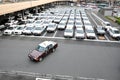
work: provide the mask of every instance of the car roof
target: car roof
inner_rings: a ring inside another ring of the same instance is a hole
[[[45,41],[41,43],[40,42],[39,46],[46,47],[51,44],[53,45],[57,43],[53,41]]]

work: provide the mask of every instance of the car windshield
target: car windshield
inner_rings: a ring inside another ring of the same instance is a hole
[[[92,30],[88,30],[90,29],[86,30],[86,32],[90,33],[94,33],[94,31]]]
[[[53,28],[55,26],[53,25],[49,25],[50,28]]]
[[[6,28],[9,30],[13,30],[15,28],[11,27]]]
[[[108,23],[106,23],[106,26],[112,26]]]
[[[25,22],[27,23],[32,23],[34,22],[29,20],[27,21]]]
[[[84,33],[83,30],[77,30],[77,33]]]
[[[17,30],[21,30],[25,28],[23,27],[18,27]]]
[[[59,23],[59,25],[64,25],[66,23]]]
[[[98,30],[103,30],[102,27],[97,27]]]
[[[26,30],[32,30],[34,28],[32,27],[27,27]]]
[[[44,21],[43,24],[49,24],[49,21]]]
[[[45,51],[45,48],[39,45],[36,50],[41,52]]]
[[[73,22],[68,22],[67,25],[73,25]]]
[[[42,22],[40,21],[36,21],[37,22],[34,22],[38,24]]]
[[[28,19],[33,19],[33,17],[28,17]]]
[[[65,32],[70,33],[72,33],[72,29],[66,29]]]
[[[120,31],[118,30],[114,30],[113,33],[116,34],[120,34]]]
[[[77,22],[74,24],[78,25],[82,25],[82,23],[81,22]]]
[[[36,27],[35,30],[41,30],[43,28],[41,27]]]

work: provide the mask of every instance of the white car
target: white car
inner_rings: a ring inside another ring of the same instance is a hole
[[[25,27],[25,25],[18,25],[17,27],[13,32],[13,34],[17,35],[21,35]]]
[[[119,41],[120,37],[120,30],[116,29],[118,28],[112,27],[108,30],[108,32],[112,38],[113,36],[114,39],[118,39]]]
[[[93,29],[94,28],[86,28],[85,30],[87,38],[90,39],[95,39],[96,37],[95,33]]]
[[[108,29],[112,27],[111,26],[110,22],[105,21],[101,23],[103,24],[102,25],[105,30],[110,30]]]
[[[47,32],[55,32],[56,28],[57,30],[57,25],[54,23],[50,23],[47,28]]]
[[[9,35],[13,34],[13,32],[16,27],[16,25],[13,25],[9,27],[5,30],[4,29],[3,35]]]
[[[75,28],[79,28],[83,27],[83,24],[80,20],[79,23],[77,20],[75,23]]]
[[[85,36],[83,28],[76,28],[75,33],[75,38],[78,39],[84,39],[85,37]]]
[[[45,28],[42,24],[42,26],[34,26],[36,27],[32,30],[32,34],[36,36],[38,35],[39,36],[45,31],[46,27]]]
[[[59,23],[57,28],[60,30],[64,30],[66,26],[66,23],[65,22],[61,22]]]
[[[48,26],[51,21],[49,20],[44,20],[42,24],[43,26],[48,27]]]
[[[27,35],[31,35],[32,33],[32,31],[34,27],[33,25],[26,25],[26,26],[23,31],[22,34]]]
[[[67,25],[65,26],[67,27],[69,27],[73,28],[74,26],[74,22],[72,21],[68,21]]]
[[[42,22],[42,20],[36,20],[34,23],[34,25],[40,25]]]
[[[64,37],[67,38],[72,38],[74,36],[74,32],[73,27],[67,27],[64,32]]]

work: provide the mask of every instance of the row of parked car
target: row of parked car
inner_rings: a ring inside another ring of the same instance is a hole
[[[5,24],[8,26],[6,30],[4,30],[3,34],[6,35],[12,35],[10,34],[19,35],[36,35],[34,36],[38,35],[42,35],[45,31],[49,33],[51,32],[55,32],[57,30],[62,30],[64,31],[64,35],[63,35],[66,39],[67,37],[70,38],[75,37],[77,39],[91,38],[94,39],[96,38],[96,35],[104,35],[105,33],[105,29],[101,26],[93,27],[93,26],[90,21],[84,9],[70,8],[71,9],[67,8],[66,8],[63,10],[62,8],[56,9],[58,8],[53,8],[49,9],[42,13],[31,14],[29,13],[26,17],[25,19],[20,19],[19,17],[18,21],[16,20],[9,20],[11,21]]]

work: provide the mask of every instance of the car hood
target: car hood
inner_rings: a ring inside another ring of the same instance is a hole
[[[95,34],[93,33],[87,33],[87,36],[95,36]]]
[[[55,30],[57,28],[55,27],[51,28],[49,27],[48,26],[47,30]]]
[[[30,53],[28,54],[34,58],[37,58],[43,54],[43,52],[40,52],[36,50],[34,50]]]
[[[72,32],[70,33],[65,32],[64,35],[68,36],[69,34],[70,36],[74,34]]]
[[[84,37],[84,34],[76,33],[75,36],[79,36]]]
[[[41,30],[34,30],[33,33],[41,33],[43,31]]]
[[[99,33],[105,33],[105,31],[103,30],[98,30]]]
[[[58,28],[65,28],[65,26],[61,25],[59,25]]]

